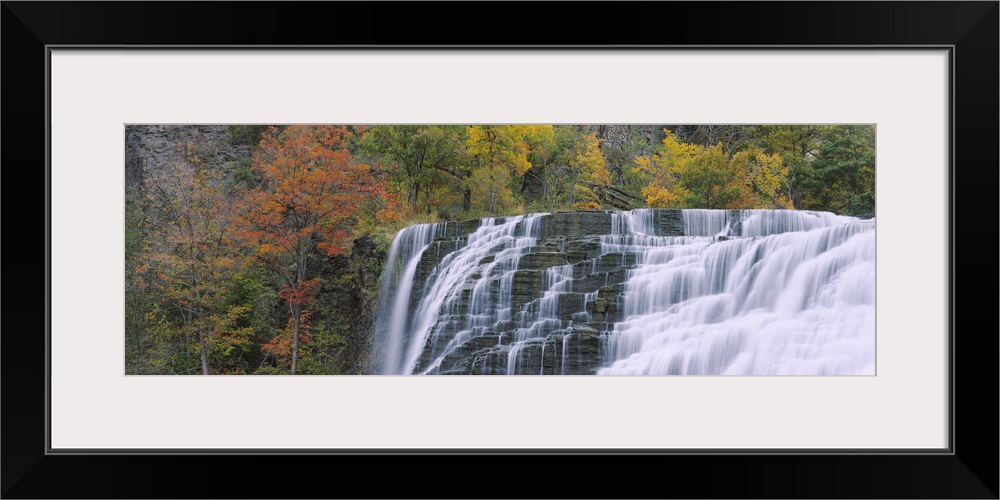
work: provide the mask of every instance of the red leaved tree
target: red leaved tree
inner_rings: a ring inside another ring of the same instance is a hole
[[[251,167],[262,183],[259,187],[248,192],[239,216],[240,238],[250,244],[257,245],[257,253],[261,260],[276,270],[284,281],[280,295],[288,304],[290,315],[288,326],[264,347],[276,355],[290,355],[291,373],[295,373],[301,339],[308,340],[308,321],[311,303],[322,278],[310,276],[310,264],[316,250],[324,250],[329,257],[339,254],[350,248],[351,228],[355,216],[367,197],[374,194],[377,189],[369,166],[353,162],[345,144],[351,133],[345,126],[290,126],[280,131],[273,127],[262,137],[259,150],[254,156]]]

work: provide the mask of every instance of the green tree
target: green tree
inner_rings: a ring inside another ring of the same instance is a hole
[[[807,186],[805,181],[812,170],[812,161],[818,155],[819,137],[819,127],[814,125],[764,125],[749,127],[749,142],[757,149],[768,155],[780,155],[783,165],[787,170],[787,174],[781,176],[780,181],[786,197],[789,201],[789,208],[799,206],[806,195]]]
[[[258,144],[262,136],[268,129],[268,125],[230,125],[225,127],[226,138],[229,143],[236,145],[247,145],[254,146]]]
[[[406,199],[413,215],[422,209],[426,213],[430,213],[440,201],[434,197],[440,188],[447,185],[449,179],[464,179],[470,174],[459,167],[463,147],[460,127],[446,126],[383,125],[373,127],[365,133],[359,143],[361,151],[379,158],[383,172],[392,184],[406,193]]]
[[[808,179],[809,193],[807,201],[808,208],[816,210],[824,210],[850,215],[873,214],[875,210],[875,127],[871,125],[826,126],[821,130],[819,150],[817,157],[812,163],[812,170]]]
[[[146,373],[150,362],[152,343],[144,322],[148,307],[152,299],[140,285],[139,274],[135,271],[139,265],[143,248],[143,236],[146,217],[142,205],[143,201],[139,195],[127,193],[125,201],[125,253],[125,327],[126,373],[131,374]]]

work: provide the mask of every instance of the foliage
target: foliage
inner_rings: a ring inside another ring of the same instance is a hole
[[[233,239],[232,198],[222,185],[219,172],[205,167],[195,144],[180,145],[184,160],[173,163],[163,170],[149,174],[145,197],[149,212],[142,224],[147,226],[147,237],[142,240],[141,256],[135,271],[135,281],[138,287],[155,294],[169,309],[154,308],[144,316],[144,321],[158,324],[161,332],[167,334],[165,320],[172,317],[179,318],[173,335],[186,339],[186,350],[199,352],[202,374],[209,374],[213,352],[224,358],[233,352],[225,346],[240,346],[251,332],[248,328],[235,327],[236,323],[247,310],[230,302],[227,287],[230,279],[246,264]]]
[[[841,127],[824,127],[820,134],[820,143],[817,157],[812,163],[812,170],[807,181],[810,190],[806,205],[808,209],[825,210],[852,215],[875,214],[875,128],[870,125],[850,125]]]
[[[811,125],[775,125],[769,126],[752,127],[747,134],[749,143],[755,148],[767,154],[774,155],[780,155],[783,165],[788,170],[781,180],[785,196],[789,202],[789,209],[801,204],[806,192],[807,187],[804,182],[812,170],[811,163],[818,153],[819,136],[818,127]]]
[[[468,127],[468,136],[466,147],[473,163],[470,176],[466,181],[467,185],[471,190],[472,202],[490,215],[499,215],[513,204],[513,193],[511,189],[511,183],[515,176],[523,176],[531,166],[528,156],[530,150],[528,139],[529,127],[516,125],[478,125]]]
[[[729,147],[720,142],[708,147],[679,141],[676,135],[667,130],[660,149],[650,156],[640,156],[636,158],[635,171],[647,177],[650,182],[641,191],[649,206],[667,208],[695,208],[724,209],[747,208],[790,208],[791,204],[783,189],[787,186],[788,168],[777,153],[770,155],[752,146],[731,155],[726,151]]]
[[[131,374],[146,373],[146,366],[150,359],[148,355],[152,347],[144,322],[145,312],[154,300],[138,285],[136,271],[142,251],[143,225],[145,217],[141,197],[126,193],[125,204],[124,238],[125,278],[125,329],[126,373]]]
[[[601,145],[602,153],[606,162],[606,167],[612,179],[612,185],[616,186],[615,190],[605,189],[605,196],[613,207],[620,209],[628,209],[642,207],[641,189],[645,186],[645,179],[632,168],[639,156],[650,156],[659,140],[654,137],[663,130],[650,126],[626,125],[601,125],[594,128]]]
[[[637,157],[635,161],[635,171],[648,179],[646,186],[640,190],[648,206],[664,208],[680,208],[688,194],[687,190],[679,184],[682,174],[691,170],[691,166],[703,149],[697,145],[680,142],[673,134],[668,131],[667,136],[663,139],[661,148],[651,155]]]
[[[789,168],[783,161],[781,155],[777,154],[769,155],[755,148],[751,148],[735,154],[730,161],[734,169],[744,177],[746,186],[750,188],[750,198],[744,200],[745,204],[756,208],[779,209],[793,209],[791,201],[787,194],[786,188],[790,188],[789,180]]]
[[[259,143],[263,134],[268,130],[268,126],[264,125],[230,125],[225,127],[226,138],[229,143],[236,145],[255,145]]]
[[[455,178],[463,179],[468,173],[460,169],[459,165],[463,150],[461,127],[450,126],[382,125],[371,128],[358,143],[362,151],[379,159],[384,173],[390,184],[389,188],[393,193],[405,194],[405,200],[414,216],[421,210],[429,214],[434,206],[440,203],[440,189]]]
[[[611,184],[611,177],[606,168],[606,163],[600,149],[600,144],[594,133],[574,138],[569,165],[574,177],[573,188],[574,188],[573,207],[577,209],[597,209],[602,208],[600,195],[603,189]]]
[[[308,341],[311,297],[322,278],[310,276],[309,269],[314,250],[323,250],[329,257],[342,253],[350,247],[353,223],[367,197],[378,195],[380,187],[367,165],[352,161],[352,156],[346,148],[350,133],[346,127],[326,126],[290,126],[280,132],[274,127],[265,134],[253,159],[252,168],[263,181],[262,186],[247,192],[237,220],[240,229],[237,234],[241,241],[256,248],[256,256],[282,278],[280,296],[287,303],[289,311],[289,325],[263,347],[280,357],[287,357],[291,374],[296,372],[299,340]]]
[[[341,371],[339,355],[346,347],[348,342],[341,334],[320,323],[313,331],[311,341],[304,345],[300,368],[300,374],[313,374],[326,375],[335,374]],[[344,329],[349,329],[350,325],[339,325]]]

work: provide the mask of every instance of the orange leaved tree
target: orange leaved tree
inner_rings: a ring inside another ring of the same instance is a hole
[[[263,136],[258,151],[253,158],[251,168],[261,181],[258,187],[248,191],[239,218],[239,235],[243,241],[256,246],[258,257],[278,272],[283,282],[280,295],[288,304],[290,316],[287,327],[264,347],[277,355],[290,357],[291,374],[295,374],[301,337],[307,332],[312,299],[322,279],[310,276],[310,264],[316,250],[323,250],[330,257],[349,249],[353,218],[368,196],[375,194],[377,187],[369,167],[352,161],[352,157],[346,147],[351,132],[344,126],[290,126],[280,131],[272,126]]]

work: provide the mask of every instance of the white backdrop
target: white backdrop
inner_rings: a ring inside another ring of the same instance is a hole
[[[74,51],[56,49],[52,56],[52,447],[61,448],[941,448],[947,446],[947,101],[948,77],[946,51],[447,51]],[[877,131],[877,375],[872,377],[385,377],[381,376],[241,377],[124,376],[123,355],[123,260],[124,124],[340,123],[501,123],[876,123]]]

